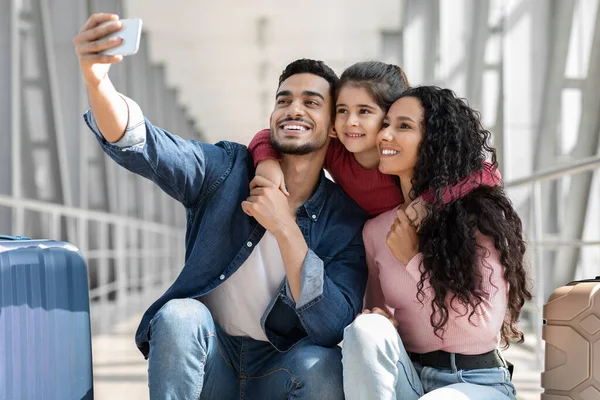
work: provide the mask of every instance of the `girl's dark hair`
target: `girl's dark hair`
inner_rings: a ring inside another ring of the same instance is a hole
[[[363,88],[367,90],[381,109],[386,112],[390,107],[410,85],[403,70],[399,66],[376,61],[369,61],[365,62],[358,62],[347,68],[341,75],[335,95],[336,100],[342,88],[346,85],[351,85]]]
[[[413,176],[411,197],[415,198],[429,190],[433,193],[433,200],[429,206],[429,214],[422,222],[419,229],[419,251],[423,253],[423,268],[418,286],[418,299],[422,302],[424,298],[425,279],[429,278],[429,283],[435,294],[431,305],[432,309],[430,320],[437,336],[442,338],[449,317],[448,306],[457,311],[456,303],[470,308],[469,320],[473,317],[477,308],[489,294],[482,291],[483,278],[478,258],[489,254],[486,248],[476,243],[476,230],[492,239],[504,269],[504,278],[509,286],[507,310],[501,332],[503,345],[508,346],[510,339],[517,339],[519,343],[523,341],[523,334],[516,326],[524,301],[530,299],[523,259],[526,247],[522,234],[521,221],[501,186],[482,186],[463,197],[454,192],[455,199],[445,205],[442,196],[445,188],[450,188],[475,172],[483,170],[483,162],[489,154],[493,166],[497,166],[495,149],[488,143],[491,135],[481,124],[479,113],[471,108],[451,90],[430,86],[407,89],[400,97],[413,97],[419,100],[423,108],[422,130],[424,135],[418,151],[418,157]]]

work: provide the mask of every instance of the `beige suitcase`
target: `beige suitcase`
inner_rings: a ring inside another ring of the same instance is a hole
[[[573,282],[554,291],[543,310],[544,323],[542,336],[546,343],[545,358],[545,370],[542,374],[541,380],[544,392],[541,396],[541,400],[600,400],[600,276],[595,279]]]

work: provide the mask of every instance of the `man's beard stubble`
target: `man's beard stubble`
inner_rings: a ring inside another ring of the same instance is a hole
[[[293,155],[306,155],[318,151],[326,145],[328,137],[327,135],[324,135],[324,139],[319,142],[310,142],[302,144],[303,145],[287,144],[285,145],[279,142],[275,136],[273,127],[270,130],[270,137],[273,148],[282,154]]]

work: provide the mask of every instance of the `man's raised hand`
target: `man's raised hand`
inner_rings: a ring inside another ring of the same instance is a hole
[[[118,37],[114,37],[109,39],[104,39],[105,36],[121,29],[122,24],[119,20],[119,16],[115,14],[96,13],[91,16],[82,27],[79,34],[74,37],[73,41],[85,84],[94,87],[99,85],[107,75],[111,64],[118,63],[124,58],[119,55],[105,55],[99,52],[121,45],[122,39]]]

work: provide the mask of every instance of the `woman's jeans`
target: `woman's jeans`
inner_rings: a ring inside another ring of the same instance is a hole
[[[457,370],[452,356],[452,369],[441,369],[430,367],[424,367],[411,361],[396,330],[387,318],[377,314],[360,315],[345,331],[342,352],[344,390],[346,399],[411,400],[416,399],[439,400],[516,400],[516,394],[507,368],[503,367],[471,370]]]

